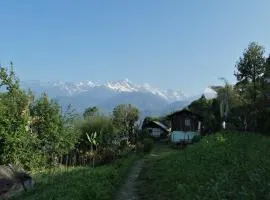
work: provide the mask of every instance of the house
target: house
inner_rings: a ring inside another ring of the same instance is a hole
[[[183,109],[183,110],[175,112],[169,115],[168,116],[171,122],[171,132],[169,135],[170,139],[172,143],[190,143],[192,142],[192,138],[196,135],[200,135],[201,131],[202,123],[202,118],[201,116],[186,109]]]
[[[153,137],[157,138],[166,137],[168,135],[169,131],[169,130],[165,125],[160,122],[156,121],[148,121],[147,123],[142,126],[142,129],[147,131],[148,134]]]

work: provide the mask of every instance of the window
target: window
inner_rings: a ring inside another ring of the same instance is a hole
[[[185,131],[190,131],[191,129],[191,123],[190,119],[185,119]]]
[[[185,119],[185,126],[190,126],[191,122],[190,124],[190,119]]]

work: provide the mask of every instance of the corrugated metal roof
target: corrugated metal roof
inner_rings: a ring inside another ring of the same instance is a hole
[[[167,127],[163,124],[161,122],[155,121],[151,121],[156,124],[162,128],[167,131],[169,131],[168,127]]]

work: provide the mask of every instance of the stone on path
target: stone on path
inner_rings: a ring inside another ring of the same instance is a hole
[[[9,165],[8,166],[0,165],[0,199],[3,198],[7,198],[26,190],[27,189],[32,187],[33,185],[33,181],[31,177],[31,176],[24,172],[14,168],[13,166]]]

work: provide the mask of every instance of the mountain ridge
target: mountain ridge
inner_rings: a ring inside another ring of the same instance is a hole
[[[113,81],[109,81],[103,84],[96,84],[93,82],[89,80],[82,81],[78,82],[66,82],[62,81],[48,82],[43,82],[35,80],[29,81],[22,81],[22,85],[25,87],[32,88],[36,88],[32,86],[34,85],[36,86],[38,85],[46,90],[49,89],[58,89],[60,94],[63,94],[60,96],[72,96],[80,93],[89,91],[93,88],[97,88],[104,87],[108,88],[116,92],[149,92],[153,94],[161,96],[161,97],[170,102],[182,100],[186,99],[188,97],[183,92],[179,91],[175,91],[170,89],[166,90],[162,90],[158,88],[152,87],[149,83],[145,83],[141,85],[134,84],[130,81],[127,79],[122,79],[124,80]],[[40,92],[42,91],[37,91]]]
[[[100,108],[103,113],[111,113],[114,107],[120,104],[125,104],[129,103],[137,107],[141,112],[141,117],[148,115],[162,115],[182,108],[189,105],[194,100],[198,98],[203,94],[208,98],[214,98],[215,92],[209,88],[207,88],[200,94],[193,96],[188,96],[180,91],[175,91],[170,89],[166,90],[162,90],[158,88],[153,87],[149,84],[145,83],[141,85],[134,84],[127,79],[115,81],[109,81],[103,84],[97,84],[89,80],[81,81],[76,83],[72,82],[57,81],[53,82],[29,81],[22,81],[21,84],[24,89],[30,89],[38,95],[45,92],[52,98],[57,100],[64,109],[70,104],[79,112],[82,113],[88,106],[96,106]]]

